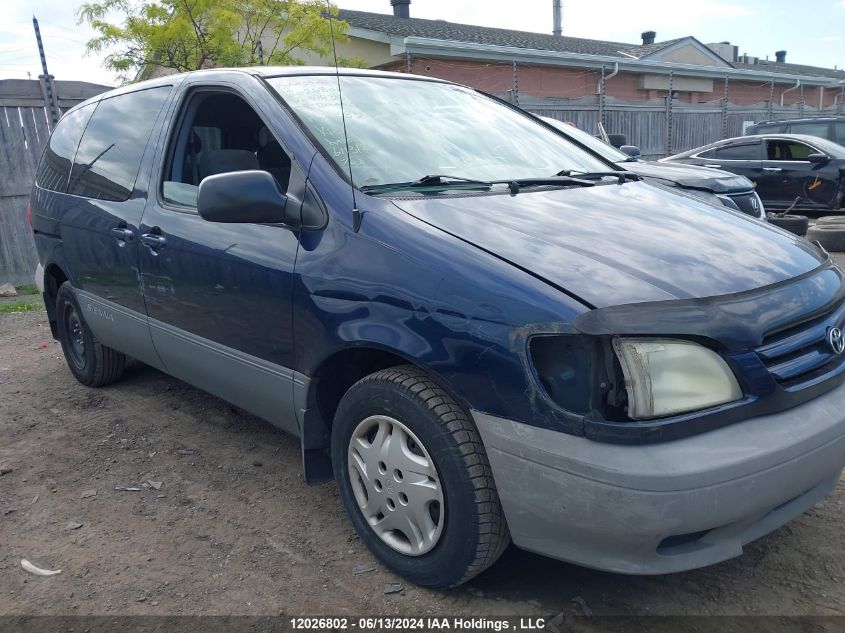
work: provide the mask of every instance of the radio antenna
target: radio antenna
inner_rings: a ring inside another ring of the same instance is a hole
[[[332,48],[336,73],[336,78],[338,90],[344,139],[347,155],[348,170],[352,196],[353,208],[352,212],[353,216],[353,230],[357,233],[360,229],[362,217],[361,211],[357,208],[355,187],[353,179],[352,166],[352,161],[350,149],[343,102],[340,76],[336,46],[332,10],[332,6],[330,0],[326,0],[332,44]]]

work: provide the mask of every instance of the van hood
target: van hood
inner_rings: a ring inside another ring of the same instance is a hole
[[[781,282],[815,269],[827,258],[813,246],[791,234],[737,212],[727,211],[637,181],[623,184],[601,184],[593,187],[524,191],[516,195],[445,193],[393,200],[394,204],[409,214],[509,262],[579,298],[589,308],[642,302],[709,297],[746,291]]]
[[[691,165],[662,163],[647,161],[638,161],[634,162],[622,162],[617,164],[622,168],[648,178],[660,179],[687,188],[698,189],[720,194],[747,192],[753,190],[753,186],[750,180],[746,177],[721,170]]]

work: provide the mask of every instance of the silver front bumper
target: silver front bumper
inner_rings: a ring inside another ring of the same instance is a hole
[[[661,574],[701,567],[738,556],[747,543],[779,527],[824,498],[835,485],[845,464],[845,384],[814,400],[787,411],[742,422],[696,436],[665,443],[638,446],[605,444],[476,412],[472,412],[485,444],[513,539],[520,548],[590,567],[629,574]]]

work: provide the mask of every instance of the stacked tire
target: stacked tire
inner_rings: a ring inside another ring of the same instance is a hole
[[[773,225],[788,231],[796,235],[803,236],[807,233],[809,224],[808,217],[797,215],[784,215],[770,214],[768,217],[768,222]]]
[[[845,216],[827,216],[819,218],[815,226],[809,228],[806,235],[807,240],[813,242],[817,242],[828,252],[845,252]]]

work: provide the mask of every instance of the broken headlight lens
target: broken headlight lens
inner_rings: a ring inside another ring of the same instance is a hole
[[[737,400],[742,397],[742,392],[733,373],[724,360],[714,351],[693,342],[671,339],[617,338],[612,342],[623,371],[628,399],[628,416],[633,419],[646,419],[702,409]]]

